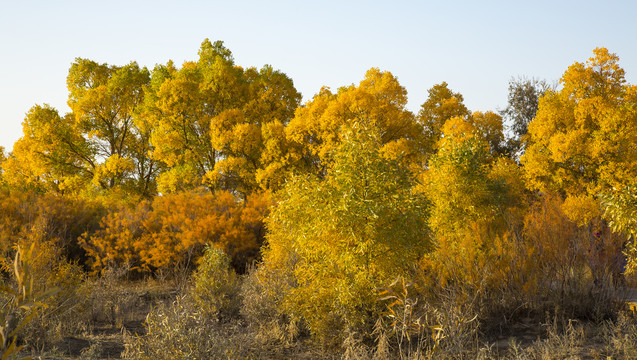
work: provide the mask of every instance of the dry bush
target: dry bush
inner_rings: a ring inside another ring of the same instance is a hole
[[[2,359],[15,358],[24,345],[18,345],[18,338],[23,338],[22,332],[47,305],[42,302],[56,293],[58,289],[46,289],[42,291],[33,285],[37,275],[33,273],[34,244],[27,249],[17,247],[12,270],[12,277],[7,281],[3,280],[0,289],[0,354]]]
[[[85,259],[84,250],[79,246],[78,239],[84,232],[91,232],[97,229],[100,219],[104,212],[104,206],[97,201],[75,198],[54,194],[42,194],[24,191],[0,189],[0,263],[5,265],[9,264],[15,253],[14,248],[15,244],[24,244],[34,241],[49,242],[59,249],[59,255],[66,260],[77,263],[83,263]]]
[[[526,288],[526,295],[531,306],[539,313],[558,307],[564,311],[563,315],[569,318],[591,318],[599,320],[611,316],[618,310],[614,303],[616,285],[622,286],[616,281],[620,274],[617,261],[621,255],[621,237],[612,233],[605,222],[598,218],[584,225],[579,225],[570,220],[563,210],[563,202],[557,195],[545,194],[531,209],[525,219],[524,236],[527,243],[530,264],[527,276],[533,279]]]
[[[265,271],[264,266],[250,270],[244,277],[241,288],[242,305],[240,311],[241,315],[245,319],[256,339],[265,347],[273,347],[277,346],[290,347],[300,336],[309,334],[307,328],[298,318],[281,311],[281,305],[285,292],[291,285],[293,281],[288,273]]]
[[[130,271],[127,267],[114,268],[107,268],[102,275],[87,282],[87,295],[88,309],[85,315],[85,321],[92,327],[106,325],[110,326],[121,327],[128,322],[132,321],[139,320],[140,316],[145,310],[146,302],[137,290],[135,284],[127,280],[126,277]]]
[[[181,295],[172,304],[163,304],[152,310],[148,315],[145,322],[146,334],[142,336],[136,335],[127,335],[125,339],[126,351],[121,355],[126,359],[154,359],[158,360],[181,359],[225,359],[254,358],[250,348],[254,337],[244,329],[238,322],[230,323],[217,321],[201,311],[194,300],[186,295]]]
[[[24,268],[28,267],[29,285],[33,294],[44,293],[49,289],[55,289],[55,292],[45,298],[38,300],[40,310],[33,314],[28,322],[20,330],[17,334],[26,349],[31,350],[41,349],[65,336],[75,332],[84,325],[78,319],[86,308],[86,289],[84,285],[84,275],[82,269],[78,266],[68,262],[62,258],[60,249],[50,242],[35,241],[30,244],[30,256],[23,256]]]
[[[604,329],[603,338],[606,339],[606,344],[605,349],[608,355],[614,358],[623,358],[627,359],[632,358],[637,358],[637,320],[633,314],[621,313],[617,320],[613,322],[608,322]]]
[[[171,303],[164,303],[153,309],[148,315],[145,322],[146,332],[143,336],[127,336],[124,358],[139,359],[143,358],[166,359],[188,358],[193,359],[231,359],[250,357],[255,337],[244,327],[239,315],[241,300],[240,294],[241,280],[232,268],[230,258],[219,248],[210,246],[206,248],[197,270],[192,276],[192,286],[186,289]]]

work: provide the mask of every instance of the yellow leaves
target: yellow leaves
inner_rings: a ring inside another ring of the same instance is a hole
[[[180,70],[167,71],[157,71],[157,82],[162,81],[155,96],[148,96],[149,108],[158,110],[152,112],[153,131],[151,137],[153,159],[163,162],[168,169],[158,180],[159,191],[174,191],[182,189],[192,189],[204,185],[212,191],[222,189],[247,194],[261,187],[278,186],[283,180],[264,175],[264,168],[271,168],[273,163],[278,163],[279,168],[288,167],[285,163],[286,149],[277,147],[285,144],[285,139],[276,141],[271,138],[266,124],[278,122],[286,124],[300,101],[300,96],[287,76],[267,65],[259,71],[254,68],[244,69],[234,65],[231,53],[221,42],[212,43],[207,40],[202,43],[198,62],[185,62]],[[278,131],[275,137],[282,137],[284,131]],[[257,173],[262,173],[261,179],[257,181]]]
[[[572,93],[579,98],[585,98],[593,96],[614,97],[620,94],[625,81],[624,77],[625,73],[623,69],[619,67],[618,63],[619,59],[617,55],[609,52],[606,48],[597,48],[593,50],[594,56],[589,59],[586,64],[576,63],[570,66],[561,80],[565,91]]]
[[[401,151],[410,154],[419,154],[419,142],[422,132],[412,113],[405,109],[406,99],[406,91],[392,74],[373,68],[368,71],[365,77],[357,86],[353,85],[339,89],[338,94],[332,94],[327,88],[323,88],[312,100],[299,109],[285,130],[287,137],[299,146],[307,163],[313,164],[315,174],[325,170],[331,160],[330,153],[344,141],[342,128],[356,124],[379,129],[383,144],[396,143],[387,148],[387,155],[395,158]]]
[[[377,309],[374,293],[374,288],[399,275],[407,273],[411,267],[428,248],[429,240],[425,222],[426,205],[422,197],[412,192],[412,180],[403,163],[385,158],[380,149],[384,147],[378,127],[361,122],[353,124],[340,134],[342,141],[332,155],[333,163],[323,181],[310,177],[298,177],[281,191],[281,200],[268,221],[268,247],[264,252],[263,273],[273,273],[292,278],[296,286],[285,293],[283,307],[293,313],[301,314],[308,322],[313,333],[330,342],[325,336],[335,329],[360,328],[370,318],[365,309]],[[332,329],[325,328],[325,318],[329,318]]]
[[[573,222],[579,226],[583,226],[590,223],[594,219],[601,215],[601,211],[599,201],[591,196],[583,195],[575,196],[577,195],[569,195],[564,201],[562,205],[562,209],[565,215]]]
[[[124,158],[116,154],[111,156],[102,164],[97,167],[94,172],[94,176],[92,181],[95,186],[100,186],[102,182],[106,179],[121,177],[125,174],[134,170],[134,162],[130,159]]]
[[[471,116],[469,120],[483,139],[488,143],[492,154],[502,154],[503,152],[504,139],[503,126],[503,121],[501,116],[491,111],[484,112],[476,111]]]
[[[414,146],[410,140],[404,138],[389,142],[382,147],[379,151],[383,158],[390,160],[400,160],[404,158],[408,157],[414,153]]]
[[[190,163],[185,163],[187,164],[173,166],[172,168],[166,170],[159,175],[157,179],[157,185],[159,193],[169,193],[183,191],[194,188],[197,188],[203,185],[202,180],[199,175],[196,168]]]
[[[618,65],[618,57],[602,48],[594,50],[594,56],[586,64],[576,63],[565,72],[561,80],[563,87],[560,91],[549,91],[541,99],[536,118],[529,124],[528,147],[521,159],[524,166],[529,188],[545,191],[558,191],[565,195],[577,198],[584,196],[595,196],[601,191],[610,187],[619,186],[627,180],[637,176],[637,149],[630,145],[637,136],[637,118],[630,85],[625,85],[624,72]],[[574,219],[586,218],[586,214],[574,215]]]
[[[460,143],[466,140],[473,138],[476,134],[477,129],[471,123],[460,117],[453,117],[445,122],[441,130],[444,137],[440,140],[439,147],[443,147],[445,143],[453,142]]]

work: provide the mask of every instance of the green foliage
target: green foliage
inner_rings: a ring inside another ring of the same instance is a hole
[[[411,174],[398,162],[384,159],[379,152],[382,145],[376,128],[362,124],[354,124],[352,129],[344,131],[342,144],[333,152],[334,164],[323,182],[311,178],[298,178],[285,188],[280,202],[267,222],[269,232],[263,267],[273,272],[292,272],[296,285],[287,291],[283,304],[289,313],[299,315],[307,321],[312,332],[328,344],[337,340],[345,329],[364,332],[368,330],[374,314],[378,312],[374,288],[401,274],[407,274],[416,262],[429,248],[428,230],[425,222],[427,207],[424,199],[413,192]]]

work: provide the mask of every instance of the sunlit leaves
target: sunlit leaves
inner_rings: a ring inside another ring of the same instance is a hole
[[[357,123],[378,129],[381,144],[388,147],[381,151],[388,157],[394,159],[402,158],[417,163],[421,160],[421,143],[422,131],[413,114],[405,108],[407,101],[406,91],[391,73],[374,68],[367,71],[365,78],[357,86],[353,85],[339,89],[337,93],[333,93],[325,87],[309,102],[297,110],[296,114],[286,129],[287,138],[296,144],[300,150],[303,160],[299,166],[316,174],[324,175],[332,160],[330,153],[342,143],[343,128]]]
[[[250,261],[256,258],[263,236],[262,222],[272,203],[268,194],[254,194],[245,201],[240,202],[228,192],[206,193],[196,193],[186,192],[157,197],[151,202],[143,202],[132,207],[124,206],[104,217],[101,222],[101,228],[93,233],[84,235],[80,242],[89,255],[91,267],[96,271],[101,271],[110,266],[120,266],[125,265],[142,270],[157,269],[171,269],[192,266],[193,262],[202,252],[205,245],[212,244],[224,250],[232,259],[236,268],[243,270]]]
[[[435,147],[442,134],[442,129],[446,121],[454,117],[467,118],[471,113],[463,103],[463,96],[459,93],[454,93],[448,86],[447,82],[443,82],[434,86],[428,90],[428,99],[422,104],[420,112],[418,114],[418,120],[422,125],[424,130],[426,151],[431,154],[435,151]]]
[[[637,149],[634,145],[637,138],[637,115],[633,87],[625,84],[624,71],[619,67],[617,56],[600,47],[594,51],[595,55],[586,64],[576,63],[565,72],[561,80],[562,89],[558,91],[548,91],[541,99],[536,118],[529,125],[529,144],[522,160],[530,188],[545,191],[558,191],[565,195],[577,197],[587,196],[593,202],[598,193],[613,187],[620,187],[627,181],[637,176]]]
[[[205,186],[211,189],[224,189],[245,195],[259,188],[265,189],[277,186],[282,181],[265,169],[279,164],[285,168],[286,148],[273,149],[278,143],[270,140],[269,124],[288,122],[300,101],[300,95],[286,75],[268,65],[259,70],[252,68],[245,70],[235,65],[230,51],[220,41],[213,43],[207,40],[202,43],[198,62],[185,62],[180,70],[171,70],[170,66],[156,69],[152,77],[159,77],[154,85],[155,92],[150,92],[146,105],[153,119],[154,129],[151,140],[155,148],[152,153],[153,158],[164,163],[168,170],[162,174],[158,180],[160,191],[168,192]]]
[[[419,257],[429,249],[429,237],[425,222],[427,211],[426,201],[412,190],[413,182],[407,169],[397,161],[384,159],[379,152],[383,145],[380,129],[364,124],[354,123],[350,129],[340,134],[343,142],[335,148],[333,155],[334,162],[323,182],[313,177],[296,179],[283,189],[283,198],[268,221],[268,248],[264,256],[264,267],[273,271],[292,271],[298,285],[286,295],[286,307],[294,313],[299,313],[307,319],[313,332],[329,342],[325,336],[333,330],[328,326],[359,328],[368,320],[366,310],[375,308],[374,288],[400,274],[406,274]]]

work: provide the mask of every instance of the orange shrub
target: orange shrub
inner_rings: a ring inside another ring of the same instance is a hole
[[[14,257],[14,245],[35,242],[49,242],[58,249],[59,255],[68,260],[83,262],[84,258],[84,252],[78,244],[78,237],[85,232],[92,232],[99,225],[99,220],[103,213],[103,207],[99,202],[54,194],[41,194],[36,192],[2,189],[0,193],[0,257],[4,263]]]
[[[189,267],[202,253],[205,244],[212,244],[223,249],[233,259],[233,264],[237,270],[243,271],[248,263],[256,258],[263,238],[263,227],[262,222],[271,204],[270,196],[265,193],[254,194],[244,201],[240,201],[228,192],[207,193],[185,192],[156,197],[151,203],[143,202],[132,208],[122,208],[104,217],[99,230],[92,234],[86,234],[81,241],[91,260],[91,267],[97,272],[110,265],[124,265],[144,270],[157,269],[169,269],[177,267]]]

